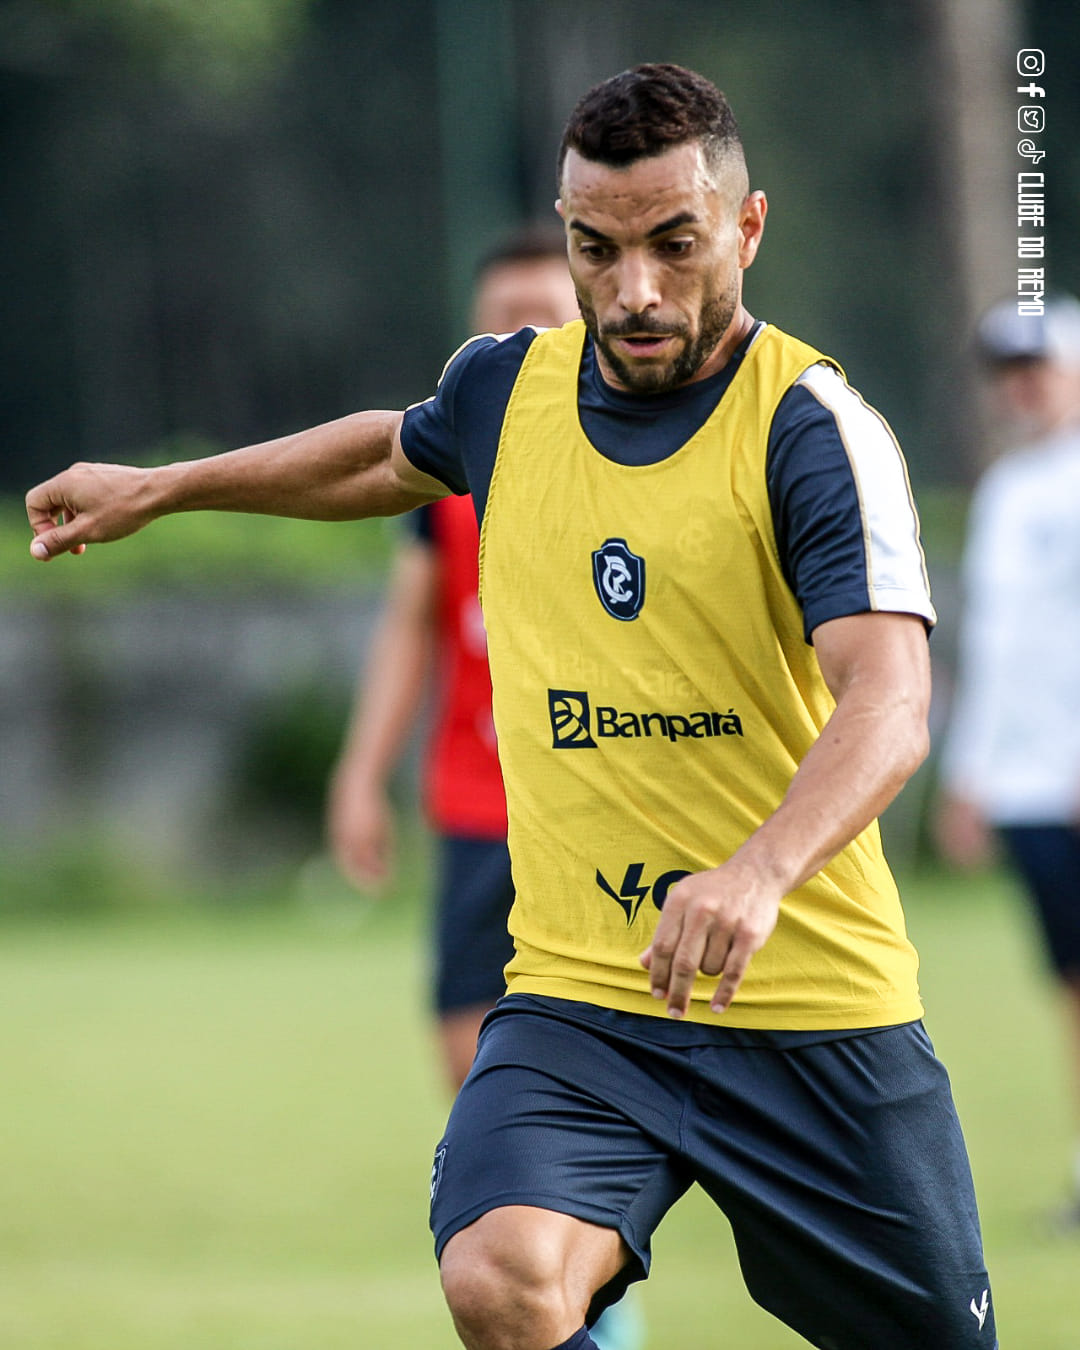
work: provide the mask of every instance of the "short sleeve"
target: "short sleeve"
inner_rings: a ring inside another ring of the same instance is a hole
[[[936,622],[919,534],[919,525],[902,453],[887,423],[846,382],[836,368],[821,364],[810,367],[780,402],[770,432],[766,475],[778,549],[784,574],[803,611],[806,640],[818,625],[833,618],[874,611],[914,613],[931,626]]]
[[[481,518],[485,506],[507,405],[522,362],[538,330],[530,327],[506,336],[484,335],[470,339],[448,360],[434,396],[405,410],[400,437],[405,455],[414,466],[445,484],[456,495],[472,494]]]
[[[491,338],[479,337],[471,340],[458,349],[446,364],[433,396],[408,408],[405,413],[401,431],[402,447],[407,457],[415,467],[444,483],[454,494],[463,495],[469,491],[456,431],[457,421],[457,398],[460,386],[473,358]]]

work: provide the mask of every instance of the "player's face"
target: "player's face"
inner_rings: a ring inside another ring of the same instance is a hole
[[[656,393],[708,376],[724,365],[744,330],[747,317],[741,303],[742,272],[754,259],[763,229],[767,203],[762,192],[745,194],[742,173],[733,168],[715,178],[708,172],[700,144],[693,142],[618,169],[591,161],[570,150],[564,164],[559,210],[568,229],[570,266],[582,314],[595,342],[602,373],[611,385],[631,392]]]
[[[537,328],[559,328],[578,317],[578,302],[565,258],[535,258],[528,261],[495,263],[483,275],[472,306],[472,332],[512,333],[528,324],[535,324]]]
[[[525,326],[557,327],[579,317],[577,298],[565,258],[552,257],[533,260],[511,261],[496,264],[487,269],[479,285],[473,305],[473,327],[475,332],[512,333]]]
[[[1022,436],[1041,436],[1080,416],[1080,369],[1053,360],[1017,360],[1003,363],[997,369],[992,379],[992,391],[997,412],[1009,425],[1014,434]]]

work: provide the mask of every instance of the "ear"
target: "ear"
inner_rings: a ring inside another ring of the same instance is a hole
[[[556,200],[555,204],[555,210],[560,217],[565,223],[565,210],[561,198]]]
[[[739,235],[738,260],[740,268],[746,269],[753,263],[762,239],[768,206],[765,194],[761,191],[753,191],[747,195],[740,207],[737,224]]]

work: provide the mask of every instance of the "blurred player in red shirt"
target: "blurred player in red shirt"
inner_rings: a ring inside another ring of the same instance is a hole
[[[395,835],[387,785],[429,691],[434,695],[433,727],[425,749],[423,804],[439,845],[435,924],[433,997],[447,1072],[456,1092],[472,1063],[480,1022],[504,990],[503,969],[513,952],[505,922],[514,896],[506,843],[506,804],[495,744],[485,636],[478,597],[478,527],[471,497],[447,497],[409,514],[407,536],[399,545],[386,603],[367,668],[359,683],[350,729],[330,786],[328,832],[336,861],[347,878],[362,888],[374,888],[391,877]],[[554,327],[579,317],[561,230],[527,229],[492,251],[480,265],[472,310],[473,332],[512,333],[525,326]]]

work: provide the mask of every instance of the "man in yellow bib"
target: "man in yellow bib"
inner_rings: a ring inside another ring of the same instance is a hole
[[[747,313],[741,283],[762,239],[767,200],[750,187],[736,125],[725,99],[706,79],[679,67],[649,64],[597,85],[572,112],[560,151],[560,206],[583,323],[473,340],[450,361],[435,397],[402,413],[372,412],[204,461],[151,469],[78,465],[27,494],[36,558],[123,536],[171,510],[246,510],[329,519],[398,512],[451,491],[472,491],[481,527],[481,584],[516,890],[507,994],[490,1017],[432,1166],[432,1219],[445,1293],[468,1350],[589,1350],[588,1325],[648,1268],[651,1234],[668,1208],[697,1181],[730,1219],[748,1289],[760,1303],[822,1350],[993,1350],[997,1342],[969,1168],[945,1073],[922,1028],[916,963],[874,821],[926,754],[931,604],[904,463],[887,425],[850,389],[835,362]]]

